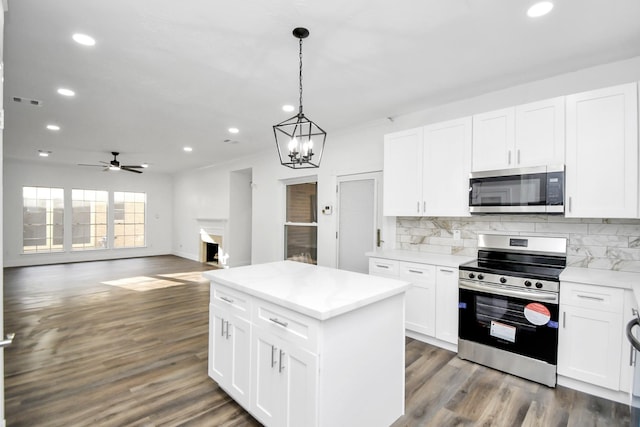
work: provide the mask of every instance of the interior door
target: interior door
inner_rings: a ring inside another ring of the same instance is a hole
[[[373,251],[379,243],[377,238],[378,234],[383,235],[382,224],[382,187],[381,183],[382,177],[382,172],[359,174],[338,177],[337,182],[338,187],[337,208],[338,223],[337,228],[337,267],[340,269],[364,273],[368,273],[368,258],[365,253]]]

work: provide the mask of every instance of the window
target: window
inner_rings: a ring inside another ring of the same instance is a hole
[[[314,264],[317,264],[317,182],[292,184],[286,186],[286,211],[285,234],[285,259],[287,259]]]
[[[145,247],[145,225],[146,193],[120,192],[114,192],[114,248],[120,248]]]
[[[23,253],[30,253],[54,252],[63,250],[64,228],[63,224],[64,214],[64,190],[60,188],[28,187],[23,187]]]
[[[108,191],[96,191],[92,190],[72,189],[72,250],[104,249],[108,247],[107,240],[108,238],[107,231]]]

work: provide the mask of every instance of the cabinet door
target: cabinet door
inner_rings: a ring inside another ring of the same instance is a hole
[[[562,314],[562,322],[559,332],[558,359],[558,373],[581,381],[615,390],[619,390],[620,368],[622,337],[620,331],[622,327],[622,314],[600,311],[571,306],[564,306],[561,308]]]
[[[425,209],[424,214],[428,216],[452,216],[456,217],[469,216],[469,175],[471,164],[472,117],[468,117],[432,125],[424,127],[423,170],[423,197]]]
[[[457,345],[458,341],[458,304],[459,300],[458,289],[458,268],[437,267],[436,280],[436,338]]]
[[[271,336],[260,329],[254,327],[253,334],[253,345],[252,350],[254,370],[254,385],[253,385],[251,402],[252,414],[262,423],[266,425],[282,425],[283,413],[283,401],[284,382],[278,364],[279,351],[281,350],[279,341],[275,337]]]
[[[317,389],[318,367],[317,356],[307,351],[291,347],[284,349],[279,355],[279,363],[283,364],[279,366],[286,379],[285,393],[286,397],[284,412],[286,420],[286,426],[294,427],[299,426],[307,426],[312,427],[318,424],[317,400],[318,394]]]
[[[405,325],[406,329],[421,333],[430,336],[435,336],[436,316],[436,269],[434,265],[402,262],[400,265],[400,278],[411,282],[411,287],[407,290],[405,298]]]
[[[506,108],[473,116],[472,171],[478,171],[511,168],[515,167],[514,150],[515,135],[514,131],[515,115],[515,108]]]
[[[522,167],[552,165],[564,165],[565,135],[565,97],[559,97],[551,99],[517,106],[515,110],[515,167]]]
[[[638,216],[638,121],[636,84],[632,83],[568,96],[566,104],[567,111],[566,170],[566,217],[601,218],[634,218]]]
[[[245,407],[249,407],[250,401],[251,367],[250,363],[251,357],[251,324],[246,320],[232,315],[230,322],[229,329],[229,336],[226,338],[230,345],[231,361],[231,375],[230,382],[231,390],[228,391],[238,403]]]
[[[228,315],[226,320],[225,316],[226,313],[210,304],[209,309],[209,361],[208,366],[209,376],[217,382],[222,387],[226,389],[231,384],[232,350],[230,343],[225,337]]]
[[[419,216],[422,212],[422,154],[423,132],[421,127],[409,130],[386,135],[384,139],[384,168],[383,191],[383,216]]]

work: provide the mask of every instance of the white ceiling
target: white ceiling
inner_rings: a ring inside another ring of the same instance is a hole
[[[303,43],[304,112],[328,133],[327,147],[333,131],[598,64],[640,55],[640,0],[558,0],[551,14],[534,21],[524,13],[534,0],[270,0],[192,0],[180,2],[173,0],[10,0],[5,20],[4,157],[71,165],[111,160],[110,151],[121,151],[120,160],[126,164],[150,163],[153,171],[172,172],[221,162],[260,150],[271,150],[277,162],[272,126],[294,114],[281,111],[282,104],[298,104],[298,41],[290,33],[297,25],[309,28],[311,35]],[[93,47],[80,46],[70,39],[75,31],[92,35],[98,43]],[[74,89],[78,95],[71,99],[60,97],[55,90],[62,86]],[[40,107],[12,101],[15,96],[43,101]],[[47,160],[36,157],[38,149],[54,152]],[[45,129],[47,123],[58,123],[62,129],[54,133]],[[231,126],[241,129],[237,136],[227,133]],[[195,150],[188,155],[181,150],[186,144]]]

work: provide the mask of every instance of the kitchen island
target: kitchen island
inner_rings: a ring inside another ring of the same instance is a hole
[[[409,286],[407,282],[289,261],[276,262],[207,272],[203,275],[211,281],[208,374],[233,398],[259,421],[268,426],[326,426],[349,425],[388,426],[404,413],[404,294]]]

